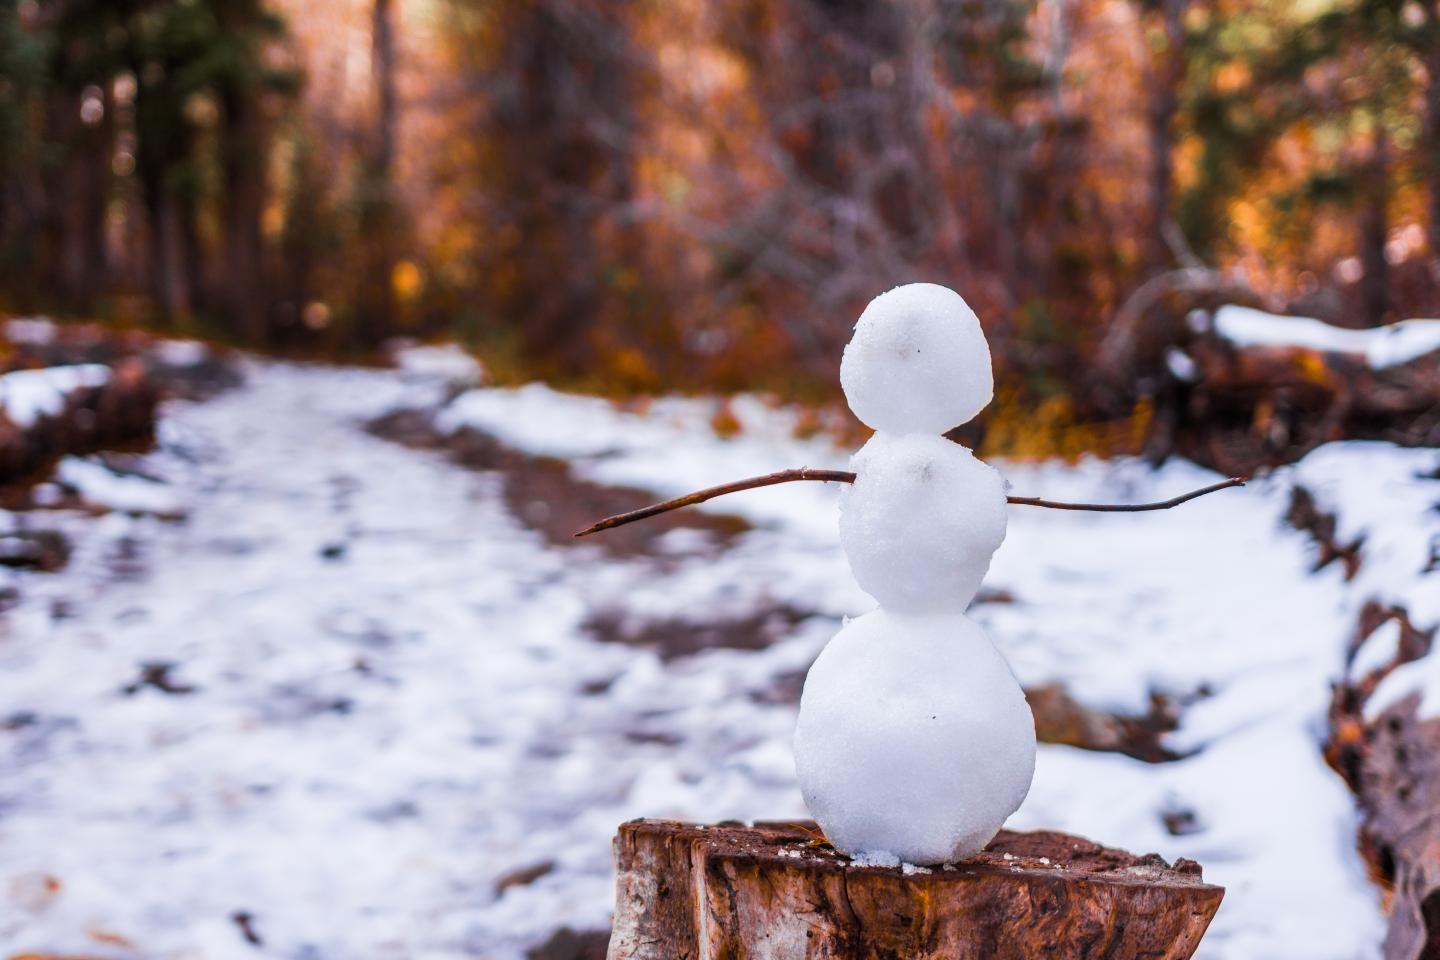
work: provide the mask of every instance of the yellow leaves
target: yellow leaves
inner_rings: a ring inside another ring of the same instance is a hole
[[[1250,83],[1252,79],[1252,73],[1248,65],[1241,62],[1233,61],[1225,64],[1215,71],[1212,86],[1215,92],[1224,95],[1232,95],[1245,89]]]
[[[392,290],[397,300],[403,303],[412,303],[417,300],[423,290],[425,279],[421,266],[410,260],[402,260],[396,263],[392,271],[391,282]]]
[[[726,398],[721,403],[711,418],[710,425],[716,436],[722,439],[729,439],[738,435],[742,429],[742,424],[734,412],[730,399]]]
[[[984,437],[979,449],[982,456],[999,456],[1021,460],[1038,460],[1058,458],[1073,462],[1087,455],[1106,457],[1139,452],[1148,434],[1153,416],[1151,405],[1143,399],[1128,417],[1105,422],[1084,422],[1078,418],[1074,403],[1069,396],[1056,395],[1037,401],[1027,400],[1025,392],[1015,386],[998,390],[996,399],[988,409]]]

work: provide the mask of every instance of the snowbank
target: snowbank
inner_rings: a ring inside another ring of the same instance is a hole
[[[102,386],[110,379],[110,369],[100,364],[82,364],[11,372],[0,376],[0,405],[11,422],[23,429],[33,426],[41,417],[52,417],[62,413],[68,394],[82,388]]]
[[[1372,329],[1358,330],[1339,328],[1316,319],[1272,314],[1257,309],[1235,305],[1224,305],[1214,315],[1214,328],[1220,336],[1241,348],[1255,346],[1303,348],[1322,352],[1352,354],[1362,357],[1369,366],[1380,369],[1401,365],[1440,349],[1440,319],[1411,319]]]

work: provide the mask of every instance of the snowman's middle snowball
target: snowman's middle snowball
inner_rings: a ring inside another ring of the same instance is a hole
[[[849,622],[821,653],[806,677],[794,745],[797,772],[806,804],[836,849],[851,855],[887,853],[916,864],[954,862],[980,852],[1025,798],[1034,772],[1035,738],[1033,717],[1021,689],[1003,658],[977,624],[960,614],[905,616],[878,610]]]
[[[1007,522],[1005,482],[997,470],[974,457],[969,450],[940,436],[878,433],[851,459],[857,480],[842,496],[839,528],[842,547],[858,584],[891,613],[963,612],[979,589],[993,555],[1004,539]]]

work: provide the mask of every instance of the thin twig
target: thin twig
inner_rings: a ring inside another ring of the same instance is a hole
[[[583,537],[684,507],[695,505],[726,494],[793,481],[855,482],[855,473],[847,471],[793,468],[704,489],[629,512],[606,518],[577,533],[575,537]],[[1243,486],[1248,478],[1234,477],[1160,502],[1138,504],[1094,504],[1051,501],[1036,497],[1007,497],[1011,504],[1077,511],[1106,512],[1140,512],[1168,509],[1204,495],[1232,487]]]

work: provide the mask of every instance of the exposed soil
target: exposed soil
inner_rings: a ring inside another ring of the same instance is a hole
[[[796,626],[817,613],[782,603],[771,603],[740,617],[697,622],[675,617],[641,620],[621,609],[600,610],[592,613],[582,627],[593,638],[604,642],[654,648],[666,662],[714,648],[749,650],[763,649],[791,634]],[[798,703],[798,689],[794,701]]]
[[[1143,715],[1127,715],[1094,710],[1074,700],[1062,685],[1046,685],[1026,690],[1026,695],[1035,718],[1037,738],[1042,742],[1067,745],[1091,750],[1120,753],[1147,762],[1165,762],[1179,759],[1183,756],[1162,743],[1163,735],[1177,729],[1181,705],[1169,697],[1152,694],[1150,710]]]
[[[573,534],[600,518],[637,509],[657,501],[654,493],[634,488],[602,485],[575,477],[564,460],[529,455],[509,448],[485,433],[467,428],[448,435],[435,431],[429,412],[422,410],[399,410],[379,418],[368,425],[373,434],[411,447],[445,451],[457,462],[473,469],[496,472],[502,477],[504,498],[512,514],[556,546],[580,546]],[[612,555],[626,557],[653,554],[655,541],[669,531],[682,527],[710,533],[717,553],[752,526],[736,515],[676,510],[642,524],[631,524],[582,541],[586,545],[596,545]]]
[[[575,931],[568,928],[562,928],[541,945],[527,953],[529,960],[605,960],[610,939],[610,932],[606,930],[584,931]]]

